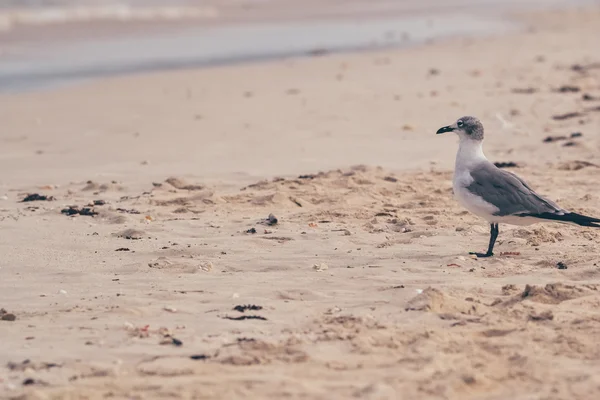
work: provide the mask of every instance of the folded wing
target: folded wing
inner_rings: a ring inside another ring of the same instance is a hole
[[[473,182],[466,188],[472,193],[482,198],[487,202],[499,208],[495,215],[500,216],[532,216],[544,214],[559,215],[566,215],[568,212],[560,207],[555,203],[539,195],[517,176],[507,171],[498,168],[490,162],[483,162],[471,171]]]

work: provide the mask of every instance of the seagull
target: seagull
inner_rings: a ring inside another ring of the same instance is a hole
[[[546,221],[569,223],[575,224],[580,226],[600,228],[600,219],[587,216],[565,210],[554,202],[538,194],[525,182],[513,173],[498,168],[485,157],[483,150],[484,128],[479,119],[471,116],[466,116],[457,120],[454,124],[442,127],[438,130],[437,134],[453,132],[459,136],[459,147],[457,152],[453,182],[453,189],[454,195],[458,202],[469,211],[477,216],[486,220],[491,225],[488,249],[486,253],[469,252],[478,257],[493,257],[493,250],[499,231],[499,223],[524,226]]]

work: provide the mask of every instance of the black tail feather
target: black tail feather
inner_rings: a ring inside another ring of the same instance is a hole
[[[595,218],[575,213],[566,213],[562,215],[551,213],[543,213],[539,214],[528,214],[524,216],[529,216],[542,219],[558,221],[559,222],[567,222],[574,223],[581,226],[592,227],[600,228],[600,219]]]

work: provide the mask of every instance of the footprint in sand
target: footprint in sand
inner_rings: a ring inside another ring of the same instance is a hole
[[[172,186],[176,189],[185,190],[202,190],[206,187],[202,185],[193,184],[190,184],[190,183],[181,178],[173,177],[169,177],[165,182]]]
[[[168,272],[179,273],[195,273],[200,271],[209,272],[213,269],[213,264],[209,261],[205,261],[193,263],[177,261],[172,261],[165,257],[160,257],[155,260],[148,263],[148,267],[156,269],[164,270]]]
[[[114,236],[130,240],[139,240],[148,237],[148,236],[144,231],[133,229],[127,229],[125,230],[114,234]]]
[[[86,182],[86,186],[81,190],[84,191],[102,192],[113,191],[123,191],[125,188],[114,181],[110,183],[106,184],[101,184],[90,180]]]

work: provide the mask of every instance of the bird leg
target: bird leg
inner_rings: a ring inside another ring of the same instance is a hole
[[[483,253],[471,252],[468,254],[475,255],[479,258],[482,258],[489,257],[493,256],[493,250],[497,237],[499,233],[499,229],[498,224],[493,224],[492,222],[490,232],[490,237],[488,249],[486,253]]]

